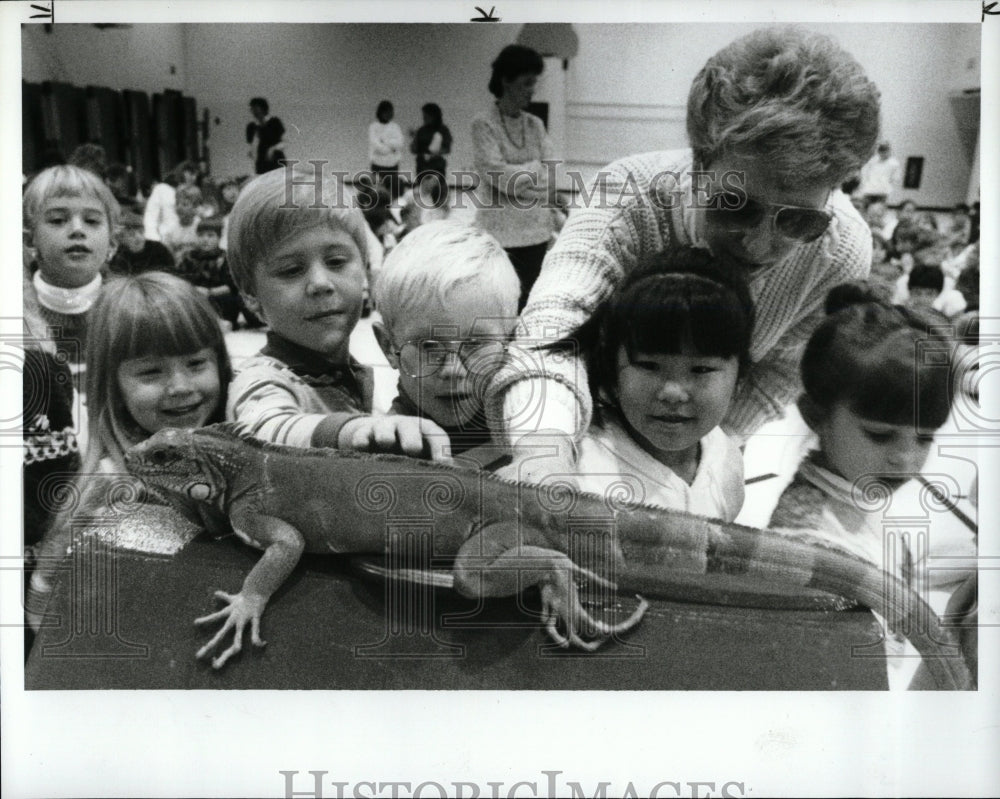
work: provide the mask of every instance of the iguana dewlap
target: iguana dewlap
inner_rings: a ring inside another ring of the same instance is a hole
[[[747,575],[765,583],[822,590],[874,609],[884,617],[892,629],[902,629],[926,661],[940,687],[969,688],[973,681],[948,632],[914,591],[869,562],[820,538],[742,527],[671,510],[573,491],[516,483],[490,474],[397,456],[277,446],[239,435],[234,425],[219,425],[193,430],[163,430],[125,455],[129,470],[154,488],[190,501],[207,503],[228,517],[236,533],[266,553],[250,573],[240,596],[264,597],[254,609],[254,636],[265,601],[292,571],[302,552],[320,553],[411,553],[416,535],[423,560],[454,558],[455,587],[469,596],[512,594],[552,568],[543,552],[570,553],[575,562],[621,586],[654,592],[663,585],[676,592],[676,574],[693,584],[720,575]],[[205,619],[227,618],[226,609]],[[518,572],[532,574],[529,582],[518,578]]]

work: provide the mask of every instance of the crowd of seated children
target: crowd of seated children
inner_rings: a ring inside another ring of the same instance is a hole
[[[875,199],[868,204],[866,218],[872,228],[873,242],[873,258],[869,280],[872,286],[894,303],[912,303],[938,311],[948,318],[953,318],[966,309],[972,297],[978,306],[978,242],[970,243],[971,229],[967,205],[958,205],[942,233],[933,214],[919,214],[911,200],[901,206],[898,221],[888,219],[884,202]],[[967,266],[974,267],[962,278]]]
[[[372,416],[373,370],[355,361],[349,353],[350,336],[361,315],[367,268],[368,239],[365,219],[357,208],[344,208],[333,200],[345,192],[337,177],[327,175],[317,184],[311,171],[301,166],[293,168],[293,181],[287,181],[283,169],[260,175],[243,188],[230,216],[229,251],[230,272],[248,307],[268,324],[267,343],[258,355],[244,364],[231,387],[228,415],[264,440],[301,447],[317,446],[394,452],[443,458],[445,433],[431,420],[407,416]],[[327,199],[328,207],[316,208],[317,192]]]
[[[118,239],[118,248],[110,264],[110,271],[115,274],[131,275],[149,271],[173,271],[176,264],[169,249],[159,241],[150,241],[145,238],[143,218],[134,211],[123,208]]]
[[[399,372],[398,394],[388,412],[433,420],[447,435],[450,454],[456,455],[491,441],[483,406],[483,394],[504,357],[506,344],[516,321],[520,283],[504,250],[492,236],[477,228],[442,219],[422,225],[404,238],[386,258],[374,292],[381,320],[374,323],[374,334],[390,365]]]

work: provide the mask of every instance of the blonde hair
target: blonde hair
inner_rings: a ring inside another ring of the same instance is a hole
[[[358,248],[367,272],[369,262],[366,222],[354,202],[353,193],[347,192],[341,178],[336,174],[316,173],[297,164],[291,164],[258,176],[242,188],[230,214],[227,243],[230,272],[239,290],[254,297],[256,271],[276,246],[293,236],[320,225],[342,228],[349,234]]]
[[[124,450],[148,437],[127,411],[117,375],[123,360],[151,355],[183,355],[210,347],[216,355],[222,392],[217,410],[208,422],[223,421],[228,384],[233,375],[218,318],[208,301],[187,281],[170,274],[152,271],[133,276],[114,278],[107,283],[88,319],[86,387],[90,413],[88,421],[88,446],[83,465],[95,469],[102,458],[109,457],[122,467]]]
[[[61,165],[48,168],[36,175],[24,192],[22,201],[23,228],[26,235],[33,235],[38,215],[45,202],[54,197],[90,197],[99,201],[104,209],[111,233],[111,241],[115,242],[119,233],[121,212],[118,202],[102,179],[90,171],[72,165]]]
[[[473,283],[481,287],[484,300],[494,305],[496,318],[516,319],[520,282],[508,257],[496,238],[480,229],[454,221],[438,220],[420,226],[408,234],[386,257],[375,288],[376,305],[389,335],[400,321],[419,316],[431,301],[446,307],[451,291],[458,286]]]
[[[133,276],[111,278],[90,313],[88,325],[86,389],[89,409],[87,447],[74,483],[76,489],[65,496],[74,497],[56,513],[39,546],[39,577],[49,580],[58,559],[65,555],[71,539],[71,521],[76,515],[94,513],[108,498],[117,483],[101,469],[101,460],[109,457],[118,471],[125,471],[124,452],[149,436],[128,413],[118,380],[118,368],[125,359],[150,355],[185,355],[211,346],[217,358],[220,387],[219,404],[207,423],[223,422],[228,388],[232,372],[220,325],[210,303],[187,281],[166,273],[152,271]]]

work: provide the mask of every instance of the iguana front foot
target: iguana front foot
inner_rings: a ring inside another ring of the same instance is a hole
[[[562,647],[572,646],[588,651],[595,651],[613,635],[624,633],[640,622],[649,606],[647,600],[637,596],[640,602],[636,610],[624,621],[612,624],[595,619],[583,609],[575,578],[582,578],[602,586],[613,589],[613,584],[595,573],[579,566],[563,555],[540,583],[543,621],[550,638]],[[564,636],[559,630],[560,622],[567,632]]]
[[[242,640],[245,626],[249,621],[251,634],[251,641],[255,646],[262,647],[267,644],[260,637],[260,620],[267,600],[257,595],[241,593],[234,595],[221,591],[215,591],[215,597],[228,603],[227,607],[209,615],[195,619],[195,625],[208,624],[225,618],[225,622],[212,639],[196,653],[196,659],[208,657],[212,651],[223,639],[231,629],[234,634],[233,643],[224,651],[212,660],[213,669],[221,669],[230,658],[242,650]]]

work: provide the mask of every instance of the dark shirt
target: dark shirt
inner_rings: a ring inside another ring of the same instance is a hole
[[[71,372],[66,363],[37,347],[27,346],[24,351],[23,388],[24,496],[24,539],[26,546],[38,543],[53,517],[56,503],[52,500],[60,494],[60,487],[71,481],[80,463],[73,411],[73,382]]]
[[[119,247],[109,266],[111,273],[125,275],[134,275],[153,270],[173,272],[175,268],[174,259],[168,248],[160,242],[147,240],[142,250],[137,253],[133,253],[123,246]]]
[[[256,173],[261,174],[279,167],[284,160],[284,153],[279,150],[269,159],[267,155],[267,150],[282,140],[285,129],[279,118],[275,117],[270,117],[262,124],[253,121],[247,124],[246,137],[247,143],[252,143],[256,133],[257,137],[257,152],[255,162]]]
[[[234,288],[229,271],[225,252],[219,248],[210,251],[196,250],[189,250],[181,260],[176,269],[177,274],[197,286],[211,289],[223,286]]]
[[[428,170],[438,171],[443,173],[446,165],[443,156],[449,153],[452,141],[452,136],[447,126],[425,125],[417,130],[411,149],[417,156],[416,161],[417,171],[419,175]],[[430,153],[428,149],[436,133],[441,133],[442,139],[441,148],[436,155]]]
[[[445,427],[439,424],[448,435],[452,455],[458,455],[480,446],[491,444],[492,438],[484,411],[480,409],[472,419],[461,425],[454,427]],[[389,414],[429,418],[409,397],[399,385],[398,394],[390,406]]]
[[[352,357],[346,366],[334,366],[321,354],[286,339],[273,331],[268,331],[265,346],[260,350],[261,354],[280,361],[307,384],[317,390],[323,400],[331,410],[347,410],[371,413],[374,390],[373,369],[362,365]]]

